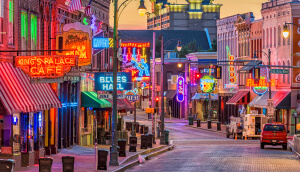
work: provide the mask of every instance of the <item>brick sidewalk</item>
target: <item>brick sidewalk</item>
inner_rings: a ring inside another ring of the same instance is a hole
[[[212,128],[210,129],[207,128],[207,122],[201,122],[201,127],[197,127],[197,123],[194,122],[194,125],[188,125],[188,124],[185,126],[190,127],[191,127],[205,130],[219,133],[226,134],[226,125],[222,124],[221,125],[221,131],[218,131],[217,128],[217,124],[216,122],[212,122],[211,124]]]

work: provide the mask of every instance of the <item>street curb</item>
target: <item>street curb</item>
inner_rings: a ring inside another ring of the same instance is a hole
[[[129,157],[125,159],[121,162],[120,161],[120,165],[128,162],[136,158],[138,158],[138,155],[143,155],[156,151],[164,148],[168,146],[166,145],[162,145],[164,146],[160,146],[155,148],[148,149],[142,152],[134,154],[135,155],[132,155]]]
[[[227,134],[221,131],[217,131],[209,129],[202,128],[200,127],[201,128],[192,126],[186,125],[184,126],[197,129],[200,129],[213,132],[223,134],[224,134],[226,135]]]
[[[296,151],[291,143],[290,142],[292,141],[288,141],[288,147],[290,147],[291,152],[292,152],[296,155],[299,160],[300,158],[300,153]]]
[[[175,145],[171,145],[169,146],[163,146],[165,147],[161,149],[163,150],[159,150],[155,152],[148,155],[144,156],[145,160],[149,160],[150,157],[153,157],[165,152],[171,150],[175,147]],[[124,165],[117,169],[112,172],[122,172],[138,164],[139,164],[139,160],[137,159],[138,160],[133,160],[133,161],[125,165]]]

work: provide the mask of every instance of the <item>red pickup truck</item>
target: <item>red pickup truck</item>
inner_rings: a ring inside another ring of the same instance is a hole
[[[282,123],[267,123],[266,125],[265,123],[260,139],[261,149],[264,149],[264,146],[267,145],[271,145],[275,146],[276,145],[282,145],[283,149],[286,150],[287,150],[287,133],[289,133],[289,131],[287,131]]]

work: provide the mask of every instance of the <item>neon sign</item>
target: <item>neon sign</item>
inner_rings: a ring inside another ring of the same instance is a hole
[[[177,78],[177,94],[176,98],[178,102],[183,102],[184,100],[184,78],[180,76],[180,77]]]
[[[16,57],[15,58],[15,66],[20,68],[22,69],[24,73],[28,74],[30,77],[35,78],[39,77],[44,78],[52,78],[61,77],[63,76],[70,71],[72,66],[76,66],[77,62],[75,56],[18,56]]]
[[[228,46],[226,46],[227,52],[227,56],[229,63],[228,69],[229,73],[229,84],[225,84],[225,88],[231,88],[229,89],[237,88],[237,80],[236,67],[234,65],[235,58],[232,54],[231,56],[230,50]]]
[[[215,90],[215,79],[211,76],[205,75],[207,76],[202,77],[200,80],[200,86],[202,91],[206,93],[213,92],[211,91]]]
[[[190,76],[191,80],[191,85],[197,85],[196,80],[196,76],[197,68],[191,68],[190,70],[190,74],[191,78]]]
[[[259,94],[257,95],[262,95],[266,93],[268,91],[269,83],[267,82],[265,77],[261,77],[256,83],[254,79],[247,79],[246,86],[248,86],[252,87],[254,93]],[[274,87],[275,85],[275,79],[271,79],[271,86]]]
[[[98,91],[112,91],[113,89],[113,73],[111,72],[99,72],[95,73],[95,90]],[[127,72],[118,72],[117,75],[117,90],[131,90],[132,88],[132,78],[131,73]]]
[[[89,65],[91,62],[91,47],[92,49],[91,43],[92,45],[91,40],[89,36],[89,33],[79,30],[79,31],[72,28],[66,32],[62,32],[64,33],[60,35],[57,35],[57,40],[56,38],[57,44],[57,49],[71,49],[74,51],[60,51],[62,52],[57,51],[56,54],[59,55],[77,55],[79,56],[78,61],[78,66],[82,66]],[[62,39],[62,42],[58,41]]]
[[[104,38],[94,37],[92,43],[93,48],[96,49],[109,48],[109,38]]]
[[[121,45],[122,49],[123,65],[124,65],[126,69],[125,71],[130,72],[132,73],[133,81],[149,81],[150,79],[149,63],[150,59],[150,43],[122,43]]]

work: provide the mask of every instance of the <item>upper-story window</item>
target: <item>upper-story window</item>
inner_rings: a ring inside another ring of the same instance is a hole
[[[26,50],[27,48],[28,32],[28,17],[26,12],[22,11],[21,12],[21,48],[22,50]],[[25,53],[24,54],[25,56]]]
[[[272,47],[272,28],[270,28],[270,47]]]
[[[263,48],[265,48],[265,30],[263,30],[263,40],[262,38],[263,42]]]
[[[278,26],[278,44],[280,47],[282,34],[281,32],[281,28],[282,27]]]
[[[274,27],[274,47],[276,47],[276,27]]]
[[[267,27],[266,34],[266,42],[265,40],[266,44],[266,48],[270,47],[269,46],[269,29]]]
[[[14,29],[13,24],[14,26],[14,4],[13,0],[9,0],[9,7],[8,12],[9,16],[8,25],[8,44],[13,45],[14,43],[13,34],[14,36]]]
[[[37,16],[33,15],[31,15],[31,50],[37,50]],[[35,53],[32,53],[32,55],[35,55]]]

